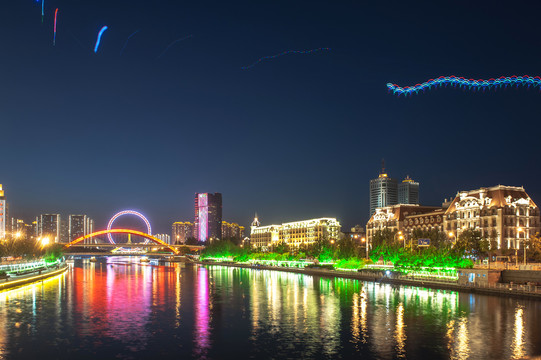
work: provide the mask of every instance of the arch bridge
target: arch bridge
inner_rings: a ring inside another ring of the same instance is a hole
[[[101,235],[116,234],[127,234],[139,236],[143,237],[159,245],[167,248],[175,254],[179,253],[178,249],[151,235],[140,231],[128,229],[106,229],[108,230],[103,230],[79,237],[68,243],[65,246],[66,249],[88,239],[92,239],[96,237]],[[132,244],[127,247],[148,247],[148,244]],[[85,246],[103,246],[110,245],[112,244],[85,244]],[[115,244],[115,247],[126,247],[126,244]]]

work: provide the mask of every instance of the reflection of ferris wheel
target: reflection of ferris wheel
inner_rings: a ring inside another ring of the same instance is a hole
[[[112,217],[109,222],[107,228],[107,230],[111,230],[113,224],[116,219],[121,216],[126,215],[134,215],[142,219],[145,223],[147,227],[147,234],[152,235],[150,222],[149,222],[145,216],[140,213],[136,211],[130,210],[126,210],[124,211],[119,212]],[[108,234],[108,239],[111,244],[116,244],[111,235],[112,234]],[[145,242],[145,244],[149,242],[148,238]]]

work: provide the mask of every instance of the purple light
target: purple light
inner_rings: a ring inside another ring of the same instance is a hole
[[[116,219],[121,216],[126,215],[133,215],[137,216],[142,219],[145,223],[147,227],[147,234],[152,235],[150,222],[149,222],[145,216],[138,212],[133,210],[126,210],[118,213],[113,216],[110,220],[107,227],[107,230],[111,230],[113,224]],[[111,244],[116,244],[113,239],[111,235],[112,234],[107,234],[108,239]],[[145,244],[149,242],[148,238],[145,242]]]
[[[196,352],[199,358],[207,351],[210,345],[210,333],[209,322],[210,318],[209,299],[209,276],[207,268],[199,267],[197,274],[195,299],[194,303],[195,307],[195,334]]]
[[[208,234],[208,197],[206,193],[202,194],[198,194],[198,219],[199,223],[198,232],[198,241],[206,241]]]

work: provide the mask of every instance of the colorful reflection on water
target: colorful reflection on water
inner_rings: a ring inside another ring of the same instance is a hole
[[[323,278],[292,273],[210,266],[153,266],[139,263],[137,258],[110,258],[98,263],[78,263],[67,273],[34,285],[0,293],[0,359],[71,358],[204,358],[208,359],[241,358],[305,358],[328,359],[360,357],[367,359],[421,358],[442,359],[520,359],[541,354],[541,302],[460,293],[411,287],[400,287],[354,280]]]

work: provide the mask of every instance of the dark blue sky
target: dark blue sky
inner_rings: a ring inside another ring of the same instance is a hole
[[[421,203],[435,206],[458,191],[499,184],[523,186],[536,202],[541,202],[538,138],[541,113],[541,92],[522,88],[477,93],[456,89],[439,89],[405,99],[387,93],[386,82],[409,86],[442,75],[484,78],[515,75],[541,75],[541,33],[539,29],[539,9],[530,2],[432,1],[428,2],[294,1],[109,1],[45,0],[45,17],[42,25],[40,3],[20,0],[3,3],[1,29],[3,44],[0,59],[0,136],[3,150],[0,177],[14,216],[29,219],[42,212],[85,213],[93,217],[99,230],[116,211],[133,208],[146,214],[157,232],[169,232],[172,220],[193,220],[193,197],[195,192],[222,192],[224,219],[248,225],[256,210],[264,224],[327,216],[336,217],[347,227],[368,221],[368,181],[378,175],[384,157],[390,176],[401,179],[408,174],[421,184]],[[263,62],[249,70],[240,70],[260,58],[287,50],[304,50],[328,46],[332,50],[306,55],[289,55]],[[103,25],[108,25],[97,54],[92,53],[98,31]],[[52,46],[53,13],[59,7],[56,47]],[[160,59],[156,59],[173,40],[192,34],[190,38],[176,44]],[[121,57],[120,52],[128,36],[137,30],[141,31],[131,38]]]

